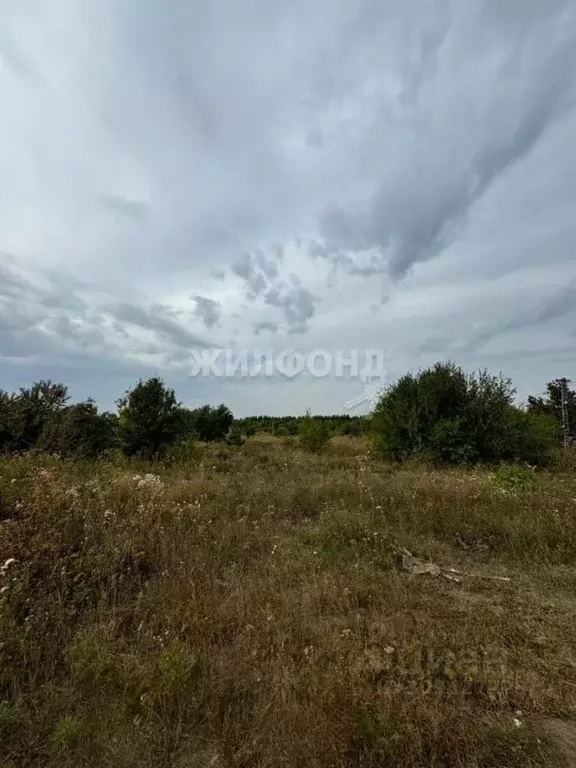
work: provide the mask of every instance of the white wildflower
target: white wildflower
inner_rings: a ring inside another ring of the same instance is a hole
[[[143,476],[137,475],[134,476],[134,480],[137,481],[137,488],[148,488],[152,490],[158,490],[162,488],[164,484],[159,476],[151,473],[149,473]]]

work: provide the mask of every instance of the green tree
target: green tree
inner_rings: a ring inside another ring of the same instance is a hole
[[[427,456],[442,462],[453,463],[514,459],[546,461],[553,442],[553,425],[546,418],[536,419],[533,414],[525,413],[514,405],[515,390],[510,380],[501,376],[494,376],[485,371],[469,374],[452,363],[439,363],[432,367],[414,374],[408,373],[382,394],[373,414],[373,427],[387,455],[392,458],[401,460],[417,456]]]
[[[126,392],[125,397],[118,401],[119,411],[118,415],[121,444],[125,455],[130,456],[138,455],[150,459],[160,457],[167,447],[178,441],[182,435],[182,414],[173,389],[168,388],[160,378],[155,377],[140,382],[132,389]]]
[[[92,400],[71,405],[59,411],[49,420],[39,441],[39,448],[64,456],[85,459],[96,459],[117,446],[117,432],[118,420],[116,415],[108,413],[99,413],[96,405]]]
[[[560,428],[562,428],[562,389],[565,388],[566,396],[566,411],[568,419],[568,436],[571,441],[576,440],[576,392],[568,386],[570,382],[564,378],[562,379],[557,379],[548,383],[546,389],[544,396],[530,396],[528,399],[528,409],[530,413],[550,416],[554,418]]]
[[[190,431],[191,435],[204,442],[213,442],[225,439],[234,421],[233,413],[224,405],[222,404],[216,407],[206,405],[188,412],[184,417],[186,424],[186,429]]]
[[[9,445],[4,447],[12,451],[26,451],[36,447],[43,433],[52,418],[65,408],[68,397],[66,386],[60,383],[55,383],[50,380],[42,380],[35,383],[29,388],[21,388],[18,394],[2,398],[2,409],[5,414],[5,426],[0,429],[5,435],[9,435]]]
[[[12,425],[12,397],[6,392],[0,389],[0,453],[6,452],[11,450],[13,440]]]

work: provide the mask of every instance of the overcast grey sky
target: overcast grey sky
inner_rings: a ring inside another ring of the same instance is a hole
[[[472,368],[487,367],[513,376],[521,397],[541,390],[550,378],[576,375],[576,0],[41,0],[0,0],[0,388],[11,390],[45,376],[68,382],[75,398],[92,395],[107,408],[137,378],[160,373],[188,404],[225,401],[238,413],[341,412],[346,402],[363,390],[359,382],[308,377],[241,380],[189,378],[191,349],[384,349],[388,378],[446,357]]]

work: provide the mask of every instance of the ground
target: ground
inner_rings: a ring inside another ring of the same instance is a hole
[[[548,472],[438,469],[412,465],[398,468],[371,454],[362,440],[334,440],[323,454],[306,454],[292,441],[255,437],[241,447],[207,446],[174,466],[132,464],[120,459],[80,466],[38,456],[0,461],[0,765],[173,767],[374,766],[573,766],[576,705],[576,476],[569,465]],[[440,568],[418,574],[407,571],[405,551]]]

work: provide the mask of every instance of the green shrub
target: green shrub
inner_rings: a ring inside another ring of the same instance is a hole
[[[216,407],[206,405],[194,410],[188,411],[184,414],[186,426],[186,433],[194,436],[204,442],[212,442],[224,440],[233,424],[234,418],[232,412],[224,405],[222,404]]]
[[[510,380],[500,376],[493,376],[483,371],[471,375],[452,363],[438,363],[434,367],[402,377],[382,395],[376,407],[372,422],[373,429],[380,438],[388,456],[398,460],[427,456],[442,463],[459,464],[483,461],[519,460],[543,464],[550,460],[551,452],[557,441],[557,430],[553,420],[546,416],[524,412],[514,405],[514,389]]]
[[[64,384],[55,383],[50,380],[42,380],[33,384],[31,388],[21,388],[19,392],[9,395],[4,392],[0,392],[0,452],[21,452],[35,448],[51,420],[64,409],[68,399],[67,388]]]
[[[193,465],[197,464],[201,461],[203,454],[202,449],[194,438],[182,439],[167,448],[165,453],[164,462],[168,465]]]
[[[240,447],[244,444],[245,440],[242,430],[238,425],[233,425],[228,433],[226,437],[226,441],[228,445]]]
[[[382,435],[374,432],[372,432],[367,435],[365,440],[367,449],[370,455],[379,458],[384,458],[388,456],[389,452],[387,443]]]
[[[85,460],[96,459],[113,450],[117,447],[117,429],[118,423],[115,415],[108,413],[99,413],[96,404],[90,400],[85,402],[67,406],[52,415],[38,441],[37,446],[40,450],[66,457]]]
[[[299,440],[302,447],[306,450],[312,452],[318,452],[323,450],[327,446],[330,437],[327,425],[323,420],[308,415],[300,424],[299,435]]]
[[[537,480],[534,469],[525,465],[511,464],[513,465],[504,465],[499,468],[495,475],[494,482],[496,489],[507,494],[514,494],[531,490],[536,486]]]
[[[75,748],[85,738],[87,731],[86,725],[82,718],[75,715],[67,715],[60,719],[57,724],[52,737],[52,743],[54,748],[61,753]]]

